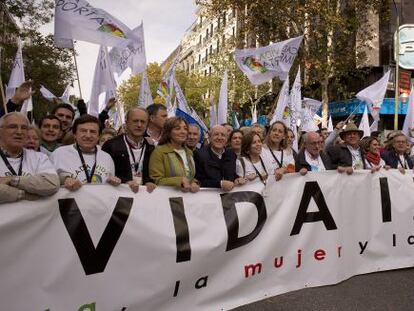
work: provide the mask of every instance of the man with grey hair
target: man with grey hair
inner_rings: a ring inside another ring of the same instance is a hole
[[[148,192],[152,192],[156,186],[149,176],[149,159],[154,148],[144,136],[148,125],[149,118],[148,113],[144,108],[138,107],[133,107],[126,114],[126,118],[125,129],[126,133],[109,140],[102,146],[102,150],[108,153],[112,158],[115,164],[115,175],[121,179],[122,183],[127,183],[133,192],[138,192],[140,185],[145,185]]]
[[[236,154],[230,149],[226,149],[227,137],[227,129],[221,125],[215,125],[210,131],[210,144],[201,149],[194,152],[194,159],[196,167],[196,178],[200,183],[201,187],[214,188],[220,188],[225,191],[229,191],[233,189],[236,184],[241,183],[241,179],[238,179],[236,173]]]
[[[303,148],[298,154],[295,165],[296,172],[300,172],[302,176],[303,175],[307,174],[307,171],[320,172],[332,169],[332,165],[328,156],[322,152],[323,141],[323,137],[319,133],[313,132],[308,132],[303,135]]]
[[[25,199],[28,200],[33,200],[40,197],[52,195],[59,190],[59,178],[52,164],[46,155],[30,150],[24,148],[28,135],[29,121],[25,115],[19,112],[12,112],[3,116],[0,121],[0,203],[13,202]]]

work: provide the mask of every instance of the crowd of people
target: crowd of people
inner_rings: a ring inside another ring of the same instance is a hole
[[[26,115],[19,111],[23,103],[31,94],[31,82],[26,82],[16,89],[15,95],[7,103],[7,112],[0,108],[0,203],[30,200],[54,194],[62,187],[75,192],[86,184],[109,184],[115,187],[126,183],[135,194],[143,185],[150,194],[159,186],[173,186],[184,192],[197,192],[202,188],[216,188],[226,191],[256,180],[266,184],[269,178],[282,179],[284,175],[298,172],[302,175],[312,172],[335,170],[339,173],[351,174],[356,170],[369,170],[373,173],[381,169],[397,169],[402,173],[413,168],[413,160],[410,152],[411,147],[406,136],[400,131],[389,132],[384,145],[376,134],[366,138],[353,122],[339,122],[330,134],[325,128],[317,132],[300,133],[298,151],[293,147],[296,136],[282,121],[277,121],[267,127],[258,124],[237,129],[228,124],[214,125],[201,142],[201,130],[198,125],[189,124],[182,117],[169,117],[165,105],[153,104],[146,108],[135,107],[126,112],[124,125],[118,130],[108,127],[109,111],[116,101],[112,98],[98,117],[87,115],[83,101],[78,102],[77,113],[71,104],[58,103],[52,111],[38,122],[38,127],[31,125]]]

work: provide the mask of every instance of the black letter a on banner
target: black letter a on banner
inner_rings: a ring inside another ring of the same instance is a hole
[[[58,200],[61,216],[68,232],[77,252],[86,275],[89,275],[103,272],[115,247],[128,219],[132,206],[133,198],[120,197],[109,221],[100,239],[96,248],[95,247],[92,240],[82,215],[74,199],[62,199]]]
[[[266,206],[263,197],[258,193],[250,191],[245,191],[241,192],[237,192],[220,194],[228,233],[228,241],[226,251],[229,251],[247,244],[257,237],[264,225],[267,218]],[[238,237],[239,229],[239,221],[235,204],[241,202],[249,202],[255,204],[258,214],[258,220],[255,229],[249,234],[242,237]]]
[[[297,216],[292,230],[290,236],[299,234],[302,227],[303,223],[308,222],[312,222],[323,221],[325,226],[329,230],[336,230],[337,227],[324,199],[323,194],[317,182],[306,182],[303,195],[300,204]],[[319,212],[307,212],[311,198],[313,198],[315,202],[319,209]]]

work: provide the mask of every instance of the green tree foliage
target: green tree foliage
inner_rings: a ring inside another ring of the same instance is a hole
[[[185,96],[190,107],[194,108],[200,116],[205,114],[205,108],[203,96],[206,94],[209,86],[209,79],[199,75],[188,75],[181,70],[177,69],[175,76]],[[118,92],[121,100],[124,104],[126,110],[136,105],[138,101],[139,92],[141,81],[141,74],[130,78],[122,83],[118,88]],[[156,92],[159,84],[163,76],[160,65],[157,63],[150,63],[147,68],[147,74],[153,99],[155,103],[164,103],[164,101]]]
[[[17,49],[17,40],[19,37],[24,41],[23,52],[23,59],[26,79],[32,79],[34,82],[34,89],[35,93],[33,97],[34,111],[34,116],[36,120],[52,109],[52,105],[42,97],[39,91],[40,85],[44,85],[48,89],[57,96],[61,95],[68,84],[73,82],[75,69],[73,63],[73,55],[71,50],[65,49],[59,49],[54,46],[52,35],[44,36],[38,30],[40,26],[52,20],[54,4],[54,0],[2,0],[17,23],[19,27],[16,28],[13,23],[8,24],[6,29],[8,36],[1,38],[3,50],[1,62],[1,76],[4,84],[10,79],[11,67],[14,60]]]
[[[238,14],[238,29],[235,41],[235,47],[240,48],[262,46],[275,42],[300,35],[306,35],[297,59],[291,70],[291,80],[294,79],[298,65],[301,64],[303,74],[303,94],[308,96],[322,97],[326,108],[329,97],[337,99],[350,96],[355,91],[343,83],[361,75],[361,70],[356,66],[366,59],[366,50],[373,35],[373,30],[368,21],[370,11],[377,13],[381,11],[381,18],[386,18],[386,6],[388,2],[383,0],[256,0],[198,0],[197,3],[203,6],[209,16],[218,17],[226,9],[232,9]]]

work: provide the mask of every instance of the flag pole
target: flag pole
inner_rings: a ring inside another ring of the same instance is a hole
[[[7,109],[7,105],[3,85],[1,74],[1,71],[0,74],[0,88],[2,99],[4,109],[5,113],[8,113]],[[0,62],[1,64],[2,56],[2,52],[3,48],[1,46],[0,49]],[[0,63],[0,67],[1,69],[1,65]]]
[[[82,95],[81,87],[80,82],[79,73],[77,63],[75,47],[75,42],[73,42],[73,49],[72,49],[74,61],[75,66],[76,70],[78,85],[80,98],[83,98]]]

